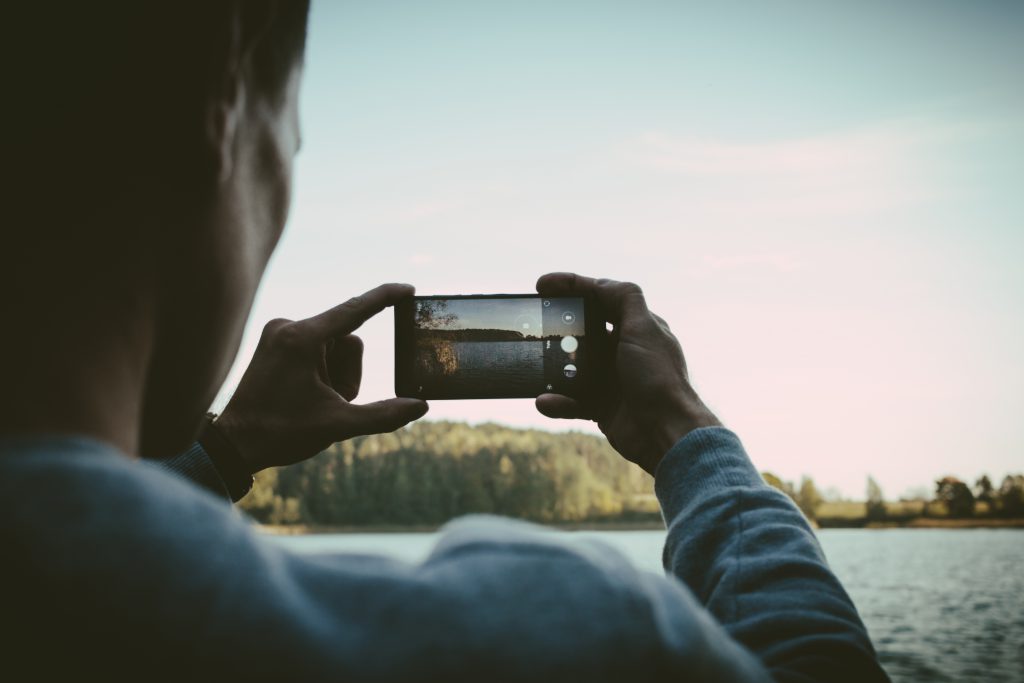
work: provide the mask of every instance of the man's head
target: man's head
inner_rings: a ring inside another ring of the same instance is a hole
[[[51,339],[79,340],[107,328],[149,348],[143,367],[145,389],[138,406],[140,451],[150,456],[170,453],[185,445],[231,365],[258,282],[285,223],[291,191],[292,163],[299,146],[297,98],[309,2],[280,0],[189,2],[24,3],[6,23],[20,35],[6,48],[5,160],[15,175],[1,249],[0,282],[5,290],[5,318],[26,321],[25,337],[5,339],[0,364],[42,363],[46,358],[31,358],[36,349],[52,350]]]

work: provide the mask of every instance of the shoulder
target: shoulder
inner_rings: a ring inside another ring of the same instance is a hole
[[[2,528],[9,532],[19,529],[63,536],[75,531],[85,532],[110,526],[125,529],[139,527],[151,530],[172,519],[179,523],[193,518],[216,518],[228,513],[234,517],[230,506],[155,464],[130,459],[109,446],[89,439],[74,437],[54,437],[48,439],[6,440],[0,443],[0,507],[3,511]]]
[[[212,558],[197,550],[216,538],[221,547],[250,534],[248,522],[228,504],[155,465],[129,459],[108,446],[84,439],[63,438],[42,440],[13,449],[9,443],[0,447],[0,540],[29,550],[4,567],[3,574],[23,573],[28,586],[50,585],[62,588],[84,584],[97,586],[119,574],[126,593],[150,576],[157,580],[185,570],[192,576]]]

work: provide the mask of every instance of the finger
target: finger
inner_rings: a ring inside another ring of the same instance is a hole
[[[338,393],[348,401],[354,400],[358,395],[361,385],[362,365],[364,345],[361,339],[355,335],[348,335],[333,340],[327,349],[326,356],[327,370],[331,385]]]
[[[538,396],[534,404],[540,413],[548,417],[560,419],[590,419],[583,407],[578,401],[564,395],[547,393]]]
[[[670,328],[667,322],[660,316],[656,314],[652,311],[651,314],[652,316],[659,325],[667,331],[670,331]]]
[[[402,398],[395,398],[364,404],[349,404],[345,406],[345,416],[341,423],[342,432],[338,437],[342,440],[356,436],[392,432],[421,417],[428,411],[427,402],[418,399]]]
[[[573,273],[557,272],[541,276],[536,283],[538,293],[545,296],[591,296],[596,299],[604,316],[605,320],[617,326],[631,318],[638,318],[645,315],[648,311],[642,291],[636,284],[606,279],[597,279]]]
[[[414,294],[415,288],[408,284],[389,283],[381,285],[320,314],[300,322],[320,339],[344,336],[355,330],[367,320],[383,310]]]
[[[278,332],[294,322],[284,318],[276,318],[266,322],[260,335],[259,346],[265,349],[268,345],[272,345],[277,338]]]

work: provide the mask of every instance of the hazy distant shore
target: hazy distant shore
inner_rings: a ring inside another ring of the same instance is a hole
[[[264,533],[283,535],[361,533],[429,533],[439,530],[440,525],[352,525],[348,526],[320,525],[262,525],[257,525],[259,530]],[[664,524],[658,520],[648,522],[591,522],[544,524],[542,525],[556,529],[578,531],[592,530],[611,531],[635,531],[664,530]]]
[[[866,523],[862,520],[846,520],[841,524],[826,523],[817,526],[822,529],[857,528],[880,530],[895,528],[920,529],[980,529],[1003,528],[1024,528],[1024,519],[955,519],[919,518],[911,520],[896,522],[876,522]],[[293,525],[258,525],[259,530],[264,533],[280,535],[363,533],[375,534],[384,533],[429,533],[437,531],[440,527],[436,525],[311,525],[297,524]],[[603,531],[637,531],[664,530],[664,525],[660,521],[638,522],[596,522],[548,524],[544,525],[556,529],[576,531],[594,530]]]
[[[1024,528],[1024,519],[986,518],[964,518],[960,519],[948,518],[926,518],[922,517],[903,522],[872,522],[864,526],[864,528],[876,529],[895,528],[955,528],[959,529],[982,528]]]

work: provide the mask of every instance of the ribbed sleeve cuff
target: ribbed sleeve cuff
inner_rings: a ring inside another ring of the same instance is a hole
[[[738,437],[731,431],[723,427],[705,427],[690,432],[676,443],[663,458],[655,472],[655,492],[661,506],[666,523],[678,516],[684,508],[693,504],[695,500],[719,493],[724,489],[735,487],[767,486],[749,459]]]
[[[160,465],[218,496],[231,500],[231,497],[221,477],[212,460],[199,443],[194,443],[189,449],[178,455],[161,461],[157,461]]]

